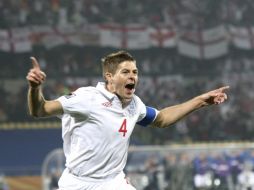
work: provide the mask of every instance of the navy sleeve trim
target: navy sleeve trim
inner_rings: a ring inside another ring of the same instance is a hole
[[[156,116],[156,112],[154,108],[146,106],[146,115],[142,120],[137,122],[137,124],[145,127],[146,126],[152,123]]]

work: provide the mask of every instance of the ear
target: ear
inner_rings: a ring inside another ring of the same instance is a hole
[[[109,83],[111,83],[113,75],[111,74],[113,73],[107,72],[106,72],[104,76],[106,81]]]

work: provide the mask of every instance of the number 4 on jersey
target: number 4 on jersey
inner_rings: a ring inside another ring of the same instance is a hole
[[[127,132],[127,123],[126,125],[127,121],[125,118],[119,130],[120,134],[122,131],[123,134],[123,136],[124,138]]]

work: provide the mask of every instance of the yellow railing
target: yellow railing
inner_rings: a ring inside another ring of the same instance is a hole
[[[51,122],[16,122],[0,123],[0,130],[9,130],[26,129],[46,129],[61,128],[61,122],[53,121]]]

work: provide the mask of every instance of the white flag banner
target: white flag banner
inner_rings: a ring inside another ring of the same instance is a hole
[[[101,46],[106,47],[124,48],[129,49],[141,49],[148,48],[149,46],[149,36],[148,31],[145,26],[137,24],[120,25],[118,24],[105,24],[100,26],[100,38]]]
[[[53,26],[45,25],[33,25],[35,26],[31,26],[30,28],[33,33],[36,33],[44,35],[45,34],[49,34],[53,32],[55,30],[51,27]]]
[[[71,29],[66,27],[62,28],[56,28],[58,27],[54,28],[53,29],[51,33],[49,33],[45,34],[42,39],[42,42],[48,50],[49,49],[62,45],[67,44],[69,44],[69,38],[73,30],[69,30]]]
[[[190,57],[195,58],[204,58],[203,52],[201,52],[200,47],[200,46],[194,43],[191,43],[185,40],[179,40],[178,44],[177,44],[178,46],[178,50],[180,54]]]
[[[149,35],[151,44],[151,46],[158,47],[175,47],[176,45],[176,33],[174,29],[169,27],[165,27],[155,28],[151,27],[147,30],[149,31]]]
[[[184,32],[184,33],[180,38],[178,44],[178,50],[180,54],[195,58],[204,59],[210,59],[219,57],[226,54],[228,51],[228,42],[226,36],[226,32],[224,26],[218,26],[213,28],[199,31],[190,31]]]
[[[216,58],[224,55],[228,53],[228,45],[227,34],[224,26],[222,25],[211,29],[205,30],[203,33],[203,40],[205,44],[204,47],[204,57],[207,59]]]
[[[254,48],[254,27],[243,27],[229,26],[229,32],[231,37],[231,41],[234,46],[238,48],[249,50]]]
[[[122,26],[118,24],[102,24],[104,25],[100,25],[100,45],[103,47],[111,47],[118,48],[122,47],[123,42],[124,43],[122,39]]]
[[[9,39],[9,34],[8,30],[0,30],[0,51],[9,52],[11,51],[11,47]]]
[[[60,35],[55,33],[56,34],[51,34],[45,35],[43,39],[42,38],[42,42],[47,49],[49,49],[62,45],[67,43],[67,39],[66,41],[63,36]]]
[[[45,36],[49,35],[54,33],[54,31],[53,27],[44,25],[34,25],[36,26],[32,26],[30,27],[31,33],[31,34],[30,38],[32,42],[32,44],[42,44],[44,43],[43,40]]]
[[[125,34],[122,35],[127,38],[126,40],[127,42],[123,45],[126,45],[122,48],[133,49],[145,49],[149,47],[149,33],[146,27],[142,25],[136,24],[130,24],[126,26]]]
[[[31,30],[30,32],[29,28],[15,28],[10,31],[11,33],[10,39],[11,47],[11,51],[15,52],[16,53],[21,53],[30,52],[32,49],[32,42],[30,37],[31,35]]]
[[[78,28],[76,28],[76,32],[69,36],[69,40],[70,44],[80,46],[99,46],[99,39],[100,41],[99,34],[99,26],[97,25],[86,25]]]

